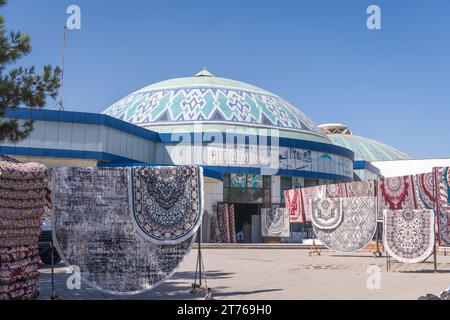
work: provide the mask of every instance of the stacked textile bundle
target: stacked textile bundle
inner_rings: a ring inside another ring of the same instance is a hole
[[[9,158],[1,157],[0,166],[0,300],[33,299],[39,295],[38,278],[38,270],[40,259],[38,249],[38,240],[40,233],[41,217],[45,210],[44,207],[46,203],[45,198],[48,187],[49,170],[45,166],[34,163],[20,163]]]

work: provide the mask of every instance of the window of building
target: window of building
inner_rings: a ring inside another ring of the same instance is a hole
[[[292,177],[281,177],[280,180],[280,203],[285,203],[284,191],[286,190],[290,190],[292,187]]]
[[[224,188],[223,194],[225,202],[234,203],[270,203],[271,188],[270,190],[271,181],[270,176],[263,176],[255,174],[233,174],[225,174],[223,182]]]

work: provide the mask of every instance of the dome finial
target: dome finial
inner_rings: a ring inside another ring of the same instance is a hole
[[[325,134],[341,134],[352,135],[352,131],[350,130],[349,129],[347,125],[338,123],[328,123],[326,124],[322,124],[318,126]]]
[[[203,69],[201,71],[194,75],[196,77],[214,77],[214,75],[207,70],[206,67],[203,67]]]

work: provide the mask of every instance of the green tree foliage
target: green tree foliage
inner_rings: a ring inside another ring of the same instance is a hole
[[[60,84],[60,77],[61,71],[58,67],[53,68],[49,65],[45,65],[41,74],[36,73],[35,68],[15,67],[19,60],[30,53],[31,49],[31,39],[29,35],[18,32],[6,30],[4,23],[4,17],[0,15],[0,141],[7,141],[15,143],[28,137],[33,129],[33,121],[29,120],[25,121],[20,121],[16,119],[5,118],[5,114],[8,108],[16,108],[20,106],[24,106],[32,108],[43,108],[46,104],[47,97],[56,98]],[[0,0],[0,7],[6,5],[6,0]]]

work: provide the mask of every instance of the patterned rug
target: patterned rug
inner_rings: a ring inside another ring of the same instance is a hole
[[[375,234],[377,226],[376,218],[377,214],[376,197],[354,197],[352,198],[342,198],[342,221],[336,228],[324,231],[314,226],[314,230],[317,237],[326,247],[335,252],[348,253],[360,250],[367,246],[373,238]]]
[[[438,193],[437,194],[436,204],[438,215],[438,235],[439,245],[449,247],[450,245],[450,168],[437,168],[434,170],[436,178],[437,188]]]
[[[235,216],[234,204],[229,204],[228,207],[228,223],[229,229],[228,227],[229,233],[230,243],[235,243],[237,242],[236,235]]]
[[[261,233],[262,237],[290,237],[290,232],[289,211],[285,208],[261,208]]]
[[[358,181],[347,183],[345,184],[346,188],[346,192],[348,197],[375,197],[375,190],[376,180],[366,180],[362,181]]]
[[[416,204],[417,209],[435,209],[435,189],[434,172],[429,173],[414,175],[413,178],[414,187]]]
[[[252,238],[252,234],[251,225],[246,223],[242,228],[243,236],[243,242],[246,243],[251,243]]]
[[[31,219],[36,217],[36,216],[40,218],[44,213],[45,211],[44,206],[36,208],[22,209],[6,208],[0,207],[0,218],[13,219]]]
[[[290,215],[290,223],[303,223],[303,215],[301,211],[301,194],[300,189],[294,189],[290,190],[286,190],[284,193],[286,208],[288,208]]]
[[[230,241],[229,221],[228,218],[228,204],[227,204],[221,203],[223,204],[219,204],[218,211],[218,218],[219,238],[221,243],[229,243]]]
[[[0,262],[10,262],[19,261],[23,259],[34,257],[39,255],[38,246],[37,242],[36,244],[31,245],[27,246],[11,247],[0,247]]]
[[[346,183],[341,183],[339,184],[332,184],[326,185],[326,197],[329,198],[342,198],[347,197]]]
[[[342,215],[341,198],[325,198],[323,199],[310,199],[311,203],[310,206],[312,211],[311,214],[311,218],[314,226],[320,229],[333,229],[337,227],[341,223],[342,219]]]
[[[325,188],[320,188],[318,186],[314,187],[311,187],[299,189],[301,190],[301,200],[300,198],[301,209],[304,216],[305,221],[310,222],[312,221],[311,214],[311,209],[310,207],[311,201],[309,200],[314,199],[321,198],[325,198]]]
[[[44,165],[36,163],[19,163],[7,161],[0,161],[0,175],[1,179],[26,180],[42,179],[46,179],[49,177],[50,173],[49,169],[44,166]]]
[[[133,202],[132,219],[138,231],[145,239],[156,244],[174,244],[179,243],[193,236],[201,225],[203,210],[203,177],[202,168],[190,166],[167,166],[165,167],[138,167],[132,168],[132,196]]]
[[[0,215],[0,234],[3,229],[7,229],[28,228],[40,228],[42,223],[40,218],[38,217],[29,218],[23,219],[18,219],[14,218],[12,219],[6,218],[2,218]]]
[[[391,210],[412,209],[416,209],[415,197],[414,196],[414,187],[413,180],[412,176],[404,176],[400,177],[395,177],[383,179],[378,179],[378,215],[377,217],[379,221],[383,221],[383,213],[385,209]]]
[[[213,215],[210,217],[210,221],[209,226],[210,226],[209,231],[209,242],[212,243],[216,243],[220,242],[220,235],[217,217],[217,215]]]
[[[433,253],[434,247],[434,214],[433,210],[414,210],[407,209],[403,210],[385,210],[384,215],[384,246],[389,255],[400,262],[407,263],[418,263],[424,261]]]
[[[155,287],[171,276],[182,262],[190,250],[194,240],[194,236],[178,244],[172,245],[156,245],[143,238],[135,228],[131,218],[130,207],[129,187],[131,180],[131,169],[121,168],[55,168],[53,176],[53,236],[58,252],[68,266],[79,266],[82,279],[90,285],[104,292],[115,294],[132,294],[146,291]]]

